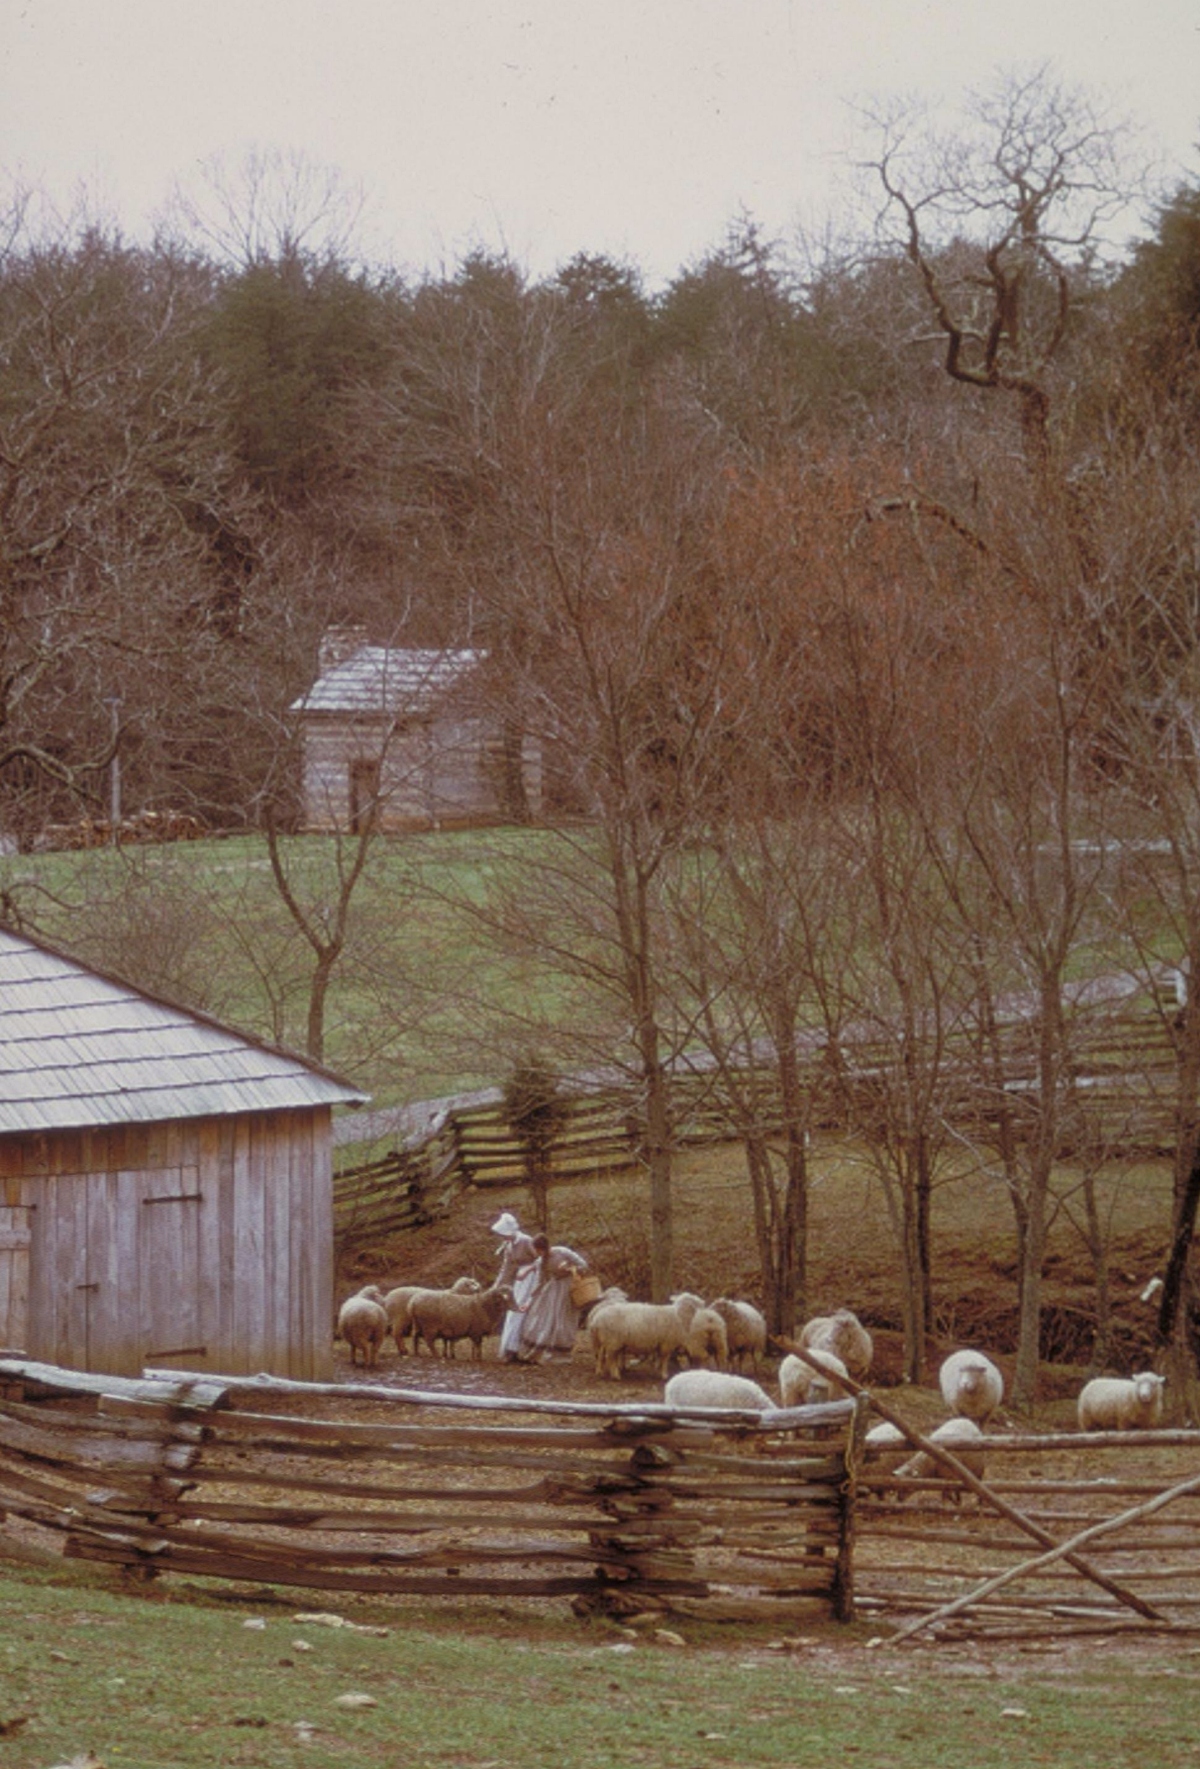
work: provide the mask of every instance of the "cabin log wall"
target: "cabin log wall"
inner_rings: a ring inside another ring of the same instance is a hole
[[[306,713],[303,736],[303,789],[306,827],[311,830],[349,830],[354,822],[350,778],[354,763],[379,766],[379,793],[374,820],[378,829],[393,831],[502,820],[506,815],[501,734],[490,722],[475,718],[415,720],[406,728],[392,731],[381,721],[326,713]],[[537,813],[541,796],[540,754],[536,743],[526,737],[521,745],[521,769],[530,809]]]

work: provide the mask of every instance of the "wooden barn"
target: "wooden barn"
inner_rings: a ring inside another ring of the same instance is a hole
[[[367,1097],[320,1067],[109,978],[36,941],[0,927],[0,1345],[54,1364],[106,1373],[137,1374],[148,1365],[321,1380],[330,1374],[332,1355],[332,1107]]]
[[[322,644],[319,676],[307,693],[291,705],[301,735],[303,820],[307,829],[359,831],[368,821],[380,829],[394,831],[525,820],[538,813],[541,789],[540,756],[535,742],[481,707],[476,687],[486,654],[476,650],[399,649],[369,645],[352,629],[332,629]]]

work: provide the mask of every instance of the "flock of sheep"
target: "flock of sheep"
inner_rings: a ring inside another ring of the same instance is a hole
[[[778,1401],[756,1380],[768,1341],[767,1320],[751,1302],[723,1297],[708,1303],[692,1292],[681,1292],[664,1305],[635,1301],[611,1287],[589,1309],[586,1325],[596,1375],[621,1380],[630,1363],[654,1362],[664,1383],[664,1401],[672,1406],[760,1410],[810,1405],[834,1398],[869,1375],[874,1349],[870,1333],[849,1308],[814,1318],[801,1329],[797,1344],[809,1356],[785,1355],[778,1369]],[[341,1305],[336,1331],[350,1347],[351,1361],[372,1368],[390,1332],[400,1353],[423,1346],[451,1357],[459,1341],[469,1340],[473,1358],[481,1358],[484,1339],[498,1332],[512,1300],[512,1290],[496,1283],[484,1290],[474,1278],[462,1277],[446,1290],[405,1284],[385,1292],[369,1284]],[[939,1369],[939,1388],[949,1415],[930,1435],[980,1477],[986,1454],[985,1427],[1001,1405],[1005,1388],[1000,1370],[982,1351],[963,1349],[950,1353]],[[1077,1416],[1081,1431],[1147,1429],[1161,1423],[1164,1378],[1150,1371],[1127,1378],[1095,1378],[1086,1383],[1078,1397]],[[881,1422],[867,1434],[868,1449],[881,1458],[903,1453],[908,1443],[896,1426]],[[936,1461],[923,1450],[894,1469],[902,1477],[935,1475]]]
[[[513,1299],[510,1287],[494,1284],[486,1290],[474,1278],[463,1276],[447,1289],[412,1285],[396,1286],[385,1293],[378,1285],[366,1286],[342,1303],[335,1332],[350,1347],[351,1363],[373,1368],[390,1333],[401,1356],[410,1348],[415,1356],[424,1342],[435,1354],[439,1347],[449,1356],[460,1341],[470,1341],[473,1357],[481,1360],[483,1341],[498,1332]]]

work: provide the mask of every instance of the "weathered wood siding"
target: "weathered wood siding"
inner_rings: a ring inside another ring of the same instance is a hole
[[[380,794],[375,819],[379,828],[399,830],[457,821],[493,820],[505,815],[502,736],[490,722],[472,718],[422,720],[388,738],[377,721],[312,714],[305,721],[303,745],[303,788],[306,826],[311,829],[349,829],[353,821],[351,774],[355,763],[380,763]],[[540,803],[540,766],[537,745],[526,739],[522,746],[522,774],[532,808]]]
[[[0,1344],[20,1343],[29,1356],[71,1368],[134,1376],[148,1363],[238,1373],[266,1371],[304,1381],[328,1377],[332,1358],[332,1226],[330,1113],[323,1108],[0,1138],[0,1240],[12,1240],[15,1252],[0,1251]],[[27,1239],[22,1274],[19,1242],[24,1225]]]
[[[24,1207],[0,1203],[0,1348],[18,1349],[26,1344],[28,1315],[30,1243],[31,1239],[30,1212]]]

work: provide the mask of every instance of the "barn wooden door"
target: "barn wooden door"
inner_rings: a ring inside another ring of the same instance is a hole
[[[177,1175],[162,1176],[146,1186],[139,1209],[138,1312],[143,1365],[174,1364],[184,1368],[202,1365],[208,1354],[202,1298],[201,1217],[203,1202],[198,1170],[185,1168]]]
[[[0,1204],[0,1350],[28,1352],[28,1315],[30,1268],[30,1248],[32,1235],[30,1206]]]

